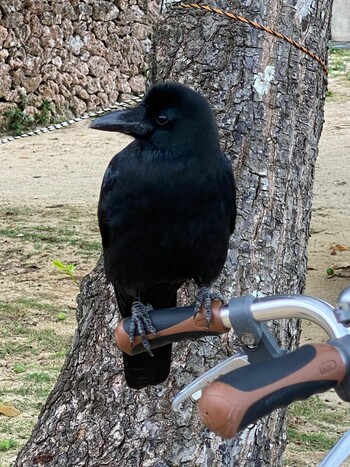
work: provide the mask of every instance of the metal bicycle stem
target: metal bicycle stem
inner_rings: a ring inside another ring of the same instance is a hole
[[[256,322],[262,322],[277,319],[305,319],[313,322],[319,325],[327,334],[331,338],[338,338],[350,333],[350,328],[346,328],[343,324],[338,322],[334,313],[334,309],[331,305],[324,301],[313,297],[300,295],[282,295],[277,296],[254,299],[250,305],[250,309],[253,317]],[[221,315],[223,324],[229,328],[233,326],[229,317],[229,305],[222,308]]]

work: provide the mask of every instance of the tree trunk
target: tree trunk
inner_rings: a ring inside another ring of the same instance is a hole
[[[318,144],[322,126],[326,78],[324,71],[318,62],[283,39],[212,13],[175,8],[167,12],[156,29],[152,53],[151,82],[169,79],[183,82],[203,92],[212,103],[219,123],[223,148],[233,164],[238,186],[239,214],[225,269],[217,284],[226,297],[251,293],[258,295],[303,292],[306,274],[306,253],[311,207],[312,184]],[[280,465],[286,439],[284,428],[284,411],[280,411],[250,427],[234,439],[225,441],[205,429],[199,420],[195,404],[188,399],[180,413],[173,413],[170,408],[173,397],[183,386],[232,352],[232,338],[204,338],[198,342],[182,343],[175,346],[171,376],[165,384],[138,391],[128,389],[124,382],[120,354],[114,342],[113,333],[118,317],[112,288],[106,284],[101,260],[92,273],[83,280],[78,301],[78,326],[73,345],[56,386],[50,395],[30,439],[18,457],[16,466],[48,465],[53,466],[241,466]],[[234,11],[269,26],[304,44],[325,60],[329,29],[331,2],[320,0],[315,4],[308,0],[263,1],[253,0],[244,4],[222,1],[216,5],[229,11]],[[298,329],[293,322],[277,329],[280,341],[290,347],[298,338]],[[193,286],[180,291],[180,303],[193,300]]]

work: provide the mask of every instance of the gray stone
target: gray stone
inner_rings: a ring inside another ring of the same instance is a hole
[[[40,69],[41,65],[41,57],[29,55],[28,53],[23,59],[23,70],[26,75],[30,76],[34,76],[38,74],[38,70]]]
[[[64,18],[61,24],[61,30],[63,34],[64,37],[67,38],[73,34],[74,30],[74,28],[71,20]]]
[[[52,59],[52,63],[55,67],[59,69],[60,68],[62,67],[62,60],[60,56],[57,56]]]
[[[8,32],[8,34],[5,40],[4,39],[3,47],[8,48],[16,48],[21,46],[22,45],[19,39],[16,35],[14,31],[15,30],[9,29]]]
[[[41,76],[36,76],[29,78],[25,78],[22,82],[23,86],[28,94],[34,93],[37,89],[41,82],[42,78]]]
[[[25,46],[26,51],[30,54],[36,56],[41,55],[43,50],[40,44],[40,42],[39,38],[32,36],[26,41]]]
[[[49,11],[46,12],[45,11],[41,17],[41,23],[44,25],[53,26],[51,25],[57,24],[61,24],[62,20],[62,15],[56,13],[55,15],[53,12]]]
[[[102,57],[96,56],[92,56],[88,61],[89,70],[91,75],[97,77],[103,77],[107,72],[110,66],[108,62]]]
[[[333,7],[333,11],[331,29],[332,39],[336,41],[350,41],[350,11],[349,4],[348,0],[334,0]]]
[[[2,46],[8,35],[7,27],[6,29],[4,26],[0,25],[0,46]]]
[[[43,66],[42,66],[40,71],[43,77],[43,81],[54,80],[54,81],[57,79],[58,73],[57,67],[53,64],[52,63],[50,64],[46,64]]]
[[[119,10],[112,2],[103,0],[95,0],[93,3],[93,8],[92,17],[94,20],[101,21],[111,21],[115,19],[119,16]]]
[[[84,44],[84,49],[90,53],[92,55],[97,55],[103,57],[105,57],[104,56],[106,52],[106,47],[104,43],[100,40],[98,40],[93,32],[86,32],[88,33],[84,34],[83,40]]]
[[[82,47],[83,47],[83,42],[80,36],[78,35],[74,35],[76,36],[72,36],[66,41],[67,49],[70,51],[75,55],[79,55]]]
[[[0,81],[0,98],[2,97],[6,97],[6,96],[9,92],[11,88],[12,80],[9,74],[10,69],[9,65],[5,64],[0,64],[0,76],[2,76],[2,78]]]
[[[1,5],[1,9],[4,13],[9,15],[21,10],[23,8],[22,1],[20,0],[7,0],[6,2],[2,2]]]
[[[43,26],[40,21],[38,17],[34,15],[33,14],[30,18],[29,26],[30,26],[32,36],[34,36],[38,38],[41,38],[42,33],[43,29]]]
[[[18,57],[14,56],[10,56],[9,61],[8,59],[8,64],[11,70],[14,70],[18,68],[22,68],[23,66],[23,61]]]
[[[142,94],[144,92],[146,85],[146,80],[145,76],[141,75],[136,75],[138,76],[134,76],[129,79],[129,84],[132,91],[134,93],[138,95]]]
[[[90,76],[86,76],[85,78],[84,85],[85,88],[90,95],[90,99],[92,99],[94,94],[95,94],[102,89],[101,88],[100,80],[97,79]]]
[[[14,108],[14,105],[11,103],[4,103],[0,102],[0,127],[4,125],[6,122],[6,113]],[[1,88],[1,82],[0,84],[0,90]]]
[[[61,13],[63,18],[72,20],[76,20],[77,19],[77,15],[73,6],[70,2],[66,1],[64,1],[62,7]]]
[[[84,87],[80,85],[77,85],[73,87],[73,94],[80,98],[81,99],[85,100],[89,100],[90,96],[89,94]]]
[[[150,28],[140,23],[133,23],[131,27],[131,31],[133,38],[140,40],[144,40],[145,39],[149,36],[150,32]]]
[[[59,88],[56,82],[51,80],[50,80],[45,83],[40,84],[39,88],[38,89],[43,97],[48,101],[51,102],[54,98],[55,96],[59,94]]]
[[[11,73],[12,79],[12,85],[16,87],[19,86],[21,86],[25,78],[24,72],[22,67],[17,69]]]
[[[83,114],[87,109],[87,106],[85,102],[80,99],[76,96],[73,96],[70,103],[70,108],[74,115],[79,116]]]
[[[9,53],[7,49],[0,49],[0,63],[4,63],[7,58],[9,55]]]
[[[63,35],[62,31],[58,25],[54,25],[50,27],[48,26],[44,26],[43,28],[41,41],[43,46],[46,47],[57,48],[61,48],[63,45]]]
[[[78,20],[89,20],[92,15],[92,6],[86,3],[79,2],[79,3],[76,10]]]
[[[20,25],[23,24],[23,14],[18,12],[13,12],[7,15],[6,15],[2,23],[3,25],[4,26],[8,28],[15,28]]]

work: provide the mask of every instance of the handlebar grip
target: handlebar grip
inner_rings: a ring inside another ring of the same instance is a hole
[[[339,351],[330,344],[315,344],[313,345],[306,345],[294,351],[277,358],[242,367],[223,376],[206,387],[199,402],[199,410],[202,421],[211,431],[224,438],[231,438],[238,432],[265,415],[270,413],[277,408],[285,407],[297,400],[304,400],[314,394],[324,392],[342,382],[346,375],[346,365]]]
[[[146,336],[152,348],[160,347],[172,342],[176,342],[187,339],[198,338],[203,336],[216,335],[226,333],[230,330],[224,326],[220,317],[221,301],[212,301],[211,319],[208,327],[206,322],[204,305],[199,312],[194,317],[194,308],[193,306],[155,310],[149,313],[150,318],[156,330],[156,335],[150,334]],[[140,335],[134,337],[134,344],[132,348],[129,337],[129,333],[131,318],[129,317],[120,321],[115,330],[115,336],[117,344],[120,350],[130,355],[135,355],[139,353],[145,352]]]

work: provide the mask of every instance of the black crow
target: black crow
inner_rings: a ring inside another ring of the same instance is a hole
[[[131,109],[112,112],[93,121],[91,128],[128,134],[136,139],[111,160],[103,179],[98,209],[99,226],[102,238],[106,278],[114,285],[121,316],[132,316],[131,341],[136,329],[141,334],[156,333],[148,314],[151,308],[176,307],[176,292],[185,280],[193,278],[199,287],[195,307],[197,313],[204,302],[208,323],[210,319],[211,300],[216,297],[210,293],[209,286],[219,275],[226,260],[229,238],[234,228],[236,212],[235,183],[229,162],[220,148],[217,125],[207,100],[197,92],[182,84],[167,82],[152,86],[140,105]],[[133,356],[123,355],[127,385],[137,388],[162,383],[169,374],[171,359],[171,344],[151,351],[145,338],[143,343],[149,352]]]

